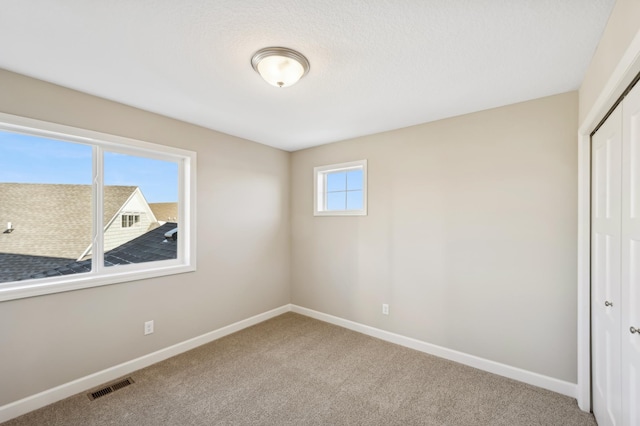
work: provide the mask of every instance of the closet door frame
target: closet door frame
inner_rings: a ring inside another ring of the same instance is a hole
[[[576,397],[579,407],[585,411],[591,411],[592,406],[591,397],[591,302],[590,298],[591,290],[591,205],[591,134],[640,71],[640,30],[635,36],[608,80],[593,106],[580,126],[578,132],[578,237],[577,246],[578,250],[577,269],[578,284],[577,293],[578,300],[577,337],[577,374]]]

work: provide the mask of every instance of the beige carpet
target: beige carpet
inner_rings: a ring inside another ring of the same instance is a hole
[[[387,425],[595,425],[594,417],[579,410],[575,400],[561,395],[418,352],[296,314],[288,313],[131,374],[134,384],[92,401],[83,393],[7,422],[6,426],[31,425]]]

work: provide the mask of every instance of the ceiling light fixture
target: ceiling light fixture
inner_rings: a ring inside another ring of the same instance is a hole
[[[261,49],[254,54],[251,60],[252,67],[270,84],[277,87],[286,87],[294,84],[309,71],[310,65],[307,59],[300,53],[291,49],[280,47],[270,47]]]

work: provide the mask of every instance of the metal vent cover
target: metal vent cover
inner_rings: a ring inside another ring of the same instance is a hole
[[[89,392],[87,395],[91,401],[116,391],[132,384],[136,382],[130,377],[105,386],[95,391]]]

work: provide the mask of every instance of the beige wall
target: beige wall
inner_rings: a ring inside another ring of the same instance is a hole
[[[586,73],[580,89],[579,98],[579,123],[582,123],[600,95],[604,87],[632,40],[640,30],[640,0],[617,0],[604,32]]]
[[[577,92],[573,92],[404,129],[294,152],[291,165],[292,241],[292,302],[301,306],[566,381],[576,383],[576,260]],[[361,159],[368,159],[369,204],[367,217],[313,217],[312,167]],[[381,303],[390,303],[390,316],[381,315]]]
[[[289,153],[191,125],[4,71],[0,70],[0,112],[49,121],[189,149],[197,152],[198,217],[197,238],[198,271],[191,273],[0,303],[0,406],[157,350],[283,305],[290,302],[289,267]],[[155,319],[155,334],[143,337],[143,321]]]

